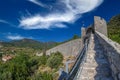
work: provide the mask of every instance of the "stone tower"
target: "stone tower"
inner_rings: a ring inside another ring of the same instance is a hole
[[[82,27],[81,30],[81,45],[83,48],[84,44],[84,39],[86,35],[86,28]]]
[[[102,18],[97,16],[94,16],[94,27],[95,31],[97,31],[105,35],[106,37],[107,35],[107,25],[106,21]]]

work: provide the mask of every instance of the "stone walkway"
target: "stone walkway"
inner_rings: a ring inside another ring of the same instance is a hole
[[[113,80],[110,73],[111,73],[110,71],[109,64],[105,57],[104,56],[104,50],[100,44],[97,38],[92,35],[90,45],[89,43],[89,48],[87,54],[87,56],[84,63],[83,64],[82,68],[83,66],[83,68],[81,72],[81,75],[79,75],[79,79],[76,80]]]

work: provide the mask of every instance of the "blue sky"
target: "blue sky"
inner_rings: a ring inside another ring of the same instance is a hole
[[[93,23],[93,17],[96,16],[100,16],[104,18],[105,20],[109,21],[111,17],[115,15],[120,14],[120,0],[76,0],[0,0],[0,40],[8,41],[13,40],[17,40],[21,39],[26,38],[34,39],[40,41],[64,41],[71,38],[74,34],[78,34],[79,36],[81,35],[81,31],[80,30],[84,22],[85,26],[87,26]]]

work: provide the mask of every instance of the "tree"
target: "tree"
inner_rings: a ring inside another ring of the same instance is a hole
[[[0,52],[0,60],[2,58],[2,54],[4,53]]]
[[[72,39],[78,39],[79,37],[79,36],[75,34]]]

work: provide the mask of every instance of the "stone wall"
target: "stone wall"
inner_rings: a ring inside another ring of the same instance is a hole
[[[75,39],[77,40],[73,40],[60,45],[46,51],[46,54],[49,55],[54,52],[60,51],[58,52],[60,52],[65,56],[76,56],[79,52],[81,49],[81,39]]]
[[[95,31],[97,31],[105,35],[106,37],[107,35],[107,25],[106,21],[102,18],[97,16],[94,16],[94,27]]]
[[[104,55],[107,57],[110,64],[111,69],[112,71],[112,75],[114,79],[115,80],[120,80],[120,44],[117,43],[111,40],[102,34],[96,31],[98,37],[100,42],[104,48],[106,52]]]
[[[82,27],[81,30],[81,47],[85,46],[84,45],[84,39],[86,35],[86,28]]]

